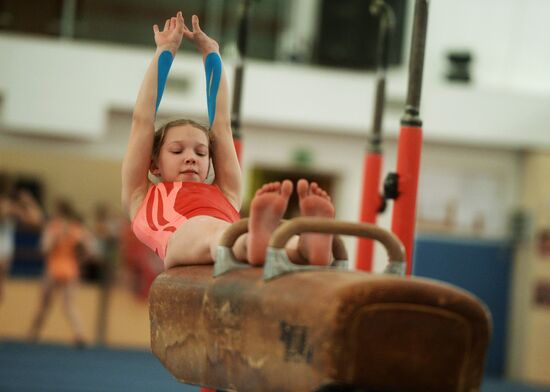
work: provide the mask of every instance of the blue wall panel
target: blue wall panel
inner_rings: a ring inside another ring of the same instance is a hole
[[[465,240],[421,236],[416,239],[413,275],[427,277],[451,283],[464,289],[474,294],[482,300],[489,307],[493,320],[493,333],[486,361],[486,374],[499,377],[504,375],[510,277],[513,253],[513,248],[509,242],[502,241]]]

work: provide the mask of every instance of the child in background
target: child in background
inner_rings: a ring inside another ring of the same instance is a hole
[[[82,256],[81,252],[92,253],[93,245],[93,236],[84,226],[70,203],[64,200],[58,200],[55,205],[53,215],[47,223],[42,234],[41,249],[46,257],[46,272],[44,278],[40,304],[32,323],[29,335],[30,341],[37,341],[47,312],[50,306],[53,293],[56,288],[62,291],[64,304],[64,309],[74,333],[74,343],[77,348],[82,348],[85,344],[79,313],[76,304],[76,292],[79,280],[79,260]]]

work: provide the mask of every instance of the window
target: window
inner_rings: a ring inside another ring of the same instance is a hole
[[[239,25],[239,12],[244,0],[186,0],[183,4],[177,0],[50,0],[0,0],[0,30],[105,42],[123,45],[154,47],[152,27],[155,23],[162,27],[165,19],[182,10],[189,26],[192,13],[198,15],[205,30],[219,41],[223,53],[227,56],[235,52]],[[293,61],[327,66],[360,69],[371,69],[375,68],[378,33],[378,21],[369,11],[371,2],[367,0],[264,0],[258,1],[250,0],[250,8],[246,57],[271,61]],[[396,19],[396,28],[391,47],[390,64],[401,64],[407,0],[385,0],[393,9]],[[191,45],[184,45],[183,50],[195,50]]]
[[[8,31],[55,36],[60,34],[61,22],[64,0],[28,0],[24,1],[18,0],[0,0],[0,31]]]
[[[372,69],[376,68],[376,62],[379,22],[370,12],[370,1],[362,0],[322,0],[319,21],[319,27],[314,57],[314,62],[323,65],[359,69]],[[390,46],[389,65],[399,65],[402,61],[402,52],[405,20],[406,14],[406,0],[386,0],[387,4],[391,7],[395,15],[395,29]]]

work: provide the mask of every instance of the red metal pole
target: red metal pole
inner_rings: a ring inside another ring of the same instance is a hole
[[[407,275],[411,275],[414,255],[414,239],[416,215],[416,202],[422,142],[422,122],[419,116],[420,101],[428,15],[428,0],[416,0],[413,27],[409,72],[409,79],[406,110],[401,122],[397,163],[397,195],[394,206],[392,220],[392,230],[404,244],[406,251]]]
[[[397,163],[398,183],[399,195],[395,202],[393,210],[392,231],[401,240],[405,247],[407,264],[406,274],[410,275],[412,271],[412,262],[414,246],[414,240],[416,213],[416,202],[422,141],[422,127],[402,126],[400,132]]]
[[[386,77],[386,73],[389,63],[389,51],[395,23],[393,11],[390,6],[382,0],[378,0],[372,3],[371,12],[379,17],[379,32],[377,54],[377,83],[372,128],[367,151],[364,161],[362,197],[361,202],[361,222],[376,224],[377,216],[383,209],[385,202],[379,191],[383,157],[381,146],[382,122],[384,108]],[[356,264],[356,269],[366,271],[372,271],[374,243],[371,239],[359,237]]]
[[[368,153],[364,158],[363,184],[361,216],[361,222],[372,223],[376,223],[377,214],[382,203],[382,199],[379,193],[379,188],[383,157],[381,153]],[[358,242],[356,265],[356,269],[366,271],[372,271],[373,249],[374,241],[362,238]]]

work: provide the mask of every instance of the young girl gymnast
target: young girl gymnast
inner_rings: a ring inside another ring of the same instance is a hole
[[[233,144],[226,75],[220,56],[218,43],[201,30],[198,17],[193,14],[191,31],[185,24],[182,12],[167,20],[161,31],[157,25],[153,26],[156,51],[142,83],[134,109],[130,137],[122,168],[122,203],[132,222],[135,235],[163,259],[165,268],[180,265],[213,263],[216,248],[225,229],[238,219],[242,200],[240,167]],[[182,119],[169,122],[155,131],[154,122],[170,67],[183,38],[195,44],[203,58],[206,75],[208,114],[210,129],[192,120]],[[286,209],[294,185],[288,180],[266,184],[257,191],[250,208],[249,233],[238,239],[233,250],[237,259],[256,265],[263,265],[267,245],[272,232],[278,225]],[[290,259],[297,263],[310,262],[319,266],[331,263],[331,235],[305,234],[290,240],[286,248]],[[301,179],[297,184],[301,214],[307,216],[334,217],[334,210],[330,197],[317,184]],[[211,184],[206,182],[210,169],[214,170],[215,178]],[[149,174],[157,178],[154,184],[149,178]]]

